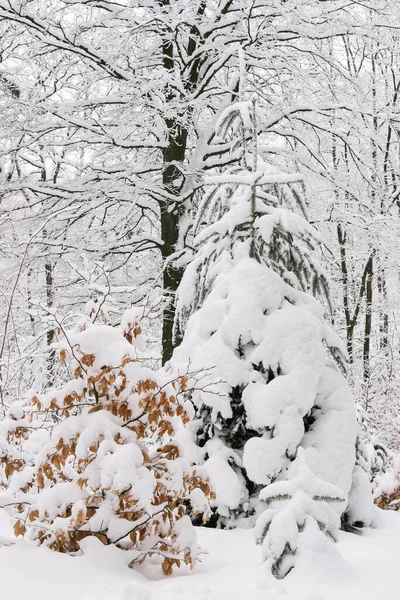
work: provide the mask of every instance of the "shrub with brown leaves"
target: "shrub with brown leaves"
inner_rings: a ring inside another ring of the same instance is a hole
[[[14,495],[18,513],[14,529],[16,535],[25,536],[58,551],[71,553],[79,551],[81,539],[94,535],[103,543],[134,551],[133,562],[141,562],[148,556],[159,555],[165,575],[171,574],[174,566],[194,565],[198,549],[194,530],[186,511],[187,501],[194,500],[195,509],[209,516],[208,500],[214,497],[207,478],[190,467],[174,437],[176,429],[190,420],[183,397],[187,384],[186,376],[167,381],[166,376],[144,367],[136,352],[142,328],[134,310],[126,312],[120,327],[89,324],[81,331],[68,335],[66,347],[60,351],[60,360],[71,366],[73,377],[62,388],[43,395],[35,394],[24,408],[23,414],[8,431],[8,445],[3,451],[1,460],[5,468],[5,476]],[[44,423],[52,430],[32,461],[22,448]]]

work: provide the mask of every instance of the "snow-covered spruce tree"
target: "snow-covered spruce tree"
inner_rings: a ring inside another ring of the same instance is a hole
[[[241,165],[207,179],[210,187],[199,210],[196,256],[187,269],[179,289],[177,326],[184,332],[183,343],[175,350],[171,365],[175,369],[191,367],[213,369],[212,374],[205,378],[203,391],[192,393],[197,419],[194,423],[194,442],[191,447],[193,459],[205,462],[217,496],[214,519],[229,527],[239,517],[259,515],[259,538],[276,577],[284,577],[293,565],[292,559],[304,530],[324,531],[333,539],[340,524],[340,516],[352,509],[347,505],[354,471],[357,476],[352,498],[359,509],[361,496],[368,506],[367,478],[356,460],[357,423],[354,400],[336,361],[345,354],[341,343],[324,319],[321,304],[307,292],[326,290],[326,282],[315,258],[319,240],[318,233],[295,208],[304,208],[300,195],[299,176],[285,174],[267,164],[257,152],[254,105],[242,102],[224,111],[217,125],[217,133],[234,148],[243,147]],[[361,520],[353,507],[352,522]],[[260,515],[264,501],[270,507]],[[283,517],[290,526],[281,528]]]
[[[8,498],[12,497],[18,511],[14,531],[60,552],[75,552],[79,550],[81,539],[95,535],[103,544],[113,544],[133,551],[133,562],[140,562],[148,556],[159,556],[165,574],[170,574],[174,566],[194,565],[198,549],[194,530],[186,510],[186,503],[191,501],[194,509],[208,512],[208,499],[214,497],[207,479],[193,469],[182,455],[180,447],[172,440],[177,424],[189,422],[182,394],[186,388],[186,376],[171,380],[144,367],[139,357],[141,331],[137,310],[131,309],[125,312],[120,326],[81,324],[80,331],[70,332],[67,337],[68,349],[61,349],[61,361],[69,361],[74,375],[62,388],[33,396],[29,404],[10,416],[2,442],[2,464],[6,466],[4,475],[8,482]],[[28,450],[30,432],[37,437],[37,426],[44,423],[50,431],[31,459]]]

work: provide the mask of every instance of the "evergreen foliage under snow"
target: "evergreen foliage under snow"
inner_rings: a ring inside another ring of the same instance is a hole
[[[276,576],[286,575],[288,568],[282,566],[283,556],[295,552],[297,534],[312,522],[335,539],[342,513],[346,510],[354,472],[366,481],[365,471],[356,470],[357,421],[354,400],[343,376],[327,350],[338,356],[346,354],[341,343],[324,319],[322,306],[300,287],[316,287],[312,280],[320,271],[312,254],[318,242],[317,232],[303,217],[278,206],[278,199],[265,190],[265,186],[290,183],[295,177],[276,172],[259,160],[255,171],[242,170],[233,188],[218,184],[230,180],[228,174],[213,178],[214,194],[222,208],[208,213],[211,221],[197,237],[198,253],[187,269],[178,293],[178,315],[186,328],[182,344],[175,351],[172,364],[175,368],[208,368],[202,380],[204,389],[193,392],[192,399],[196,409],[192,454],[207,467],[216,495],[216,518],[225,524],[233,523],[232,518],[260,513],[259,491],[265,486],[261,499],[272,498],[269,485],[278,486],[281,491],[274,499],[274,507],[261,516],[265,552],[272,560]],[[360,497],[368,504],[364,487],[359,482],[352,490],[352,503],[357,507]],[[292,520],[293,528],[279,527],[282,511]],[[298,248],[298,260],[294,260],[282,240],[289,240],[287,248]],[[299,494],[308,499],[298,503]],[[304,450],[299,464],[299,449]],[[279,508],[279,494],[284,501]]]

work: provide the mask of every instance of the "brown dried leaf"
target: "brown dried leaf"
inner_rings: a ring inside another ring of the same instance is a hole
[[[92,367],[95,361],[95,355],[93,354],[87,354],[83,356],[81,360],[84,365],[90,367]]]

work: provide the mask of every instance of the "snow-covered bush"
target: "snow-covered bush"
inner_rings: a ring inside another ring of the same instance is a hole
[[[369,451],[371,468],[371,478],[372,482],[374,503],[381,509],[399,511],[400,509],[400,455],[392,452],[379,441],[373,439],[369,447]]]
[[[299,459],[295,461],[294,468],[289,469],[286,480],[274,482],[261,491],[260,500],[269,507],[262,513],[257,522],[258,543],[263,545],[263,557],[270,562],[272,573],[278,578],[285,577],[294,566],[294,557],[298,548],[299,535],[306,527],[314,529],[313,536],[319,536],[322,532],[335,541],[337,532],[340,525],[340,518],[334,506],[338,504],[344,507],[346,502],[346,496],[338,487],[316,477],[308,467],[299,448]]]
[[[87,323],[82,330],[68,333],[67,348],[60,351],[60,359],[70,363],[74,376],[61,388],[34,395],[19,415],[8,420],[6,437],[2,438],[2,461],[8,481],[8,495],[13,497],[19,513],[14,529],[16,533],[61,552],[77,552],[82,538],[95,535],[102,542],[134,551],[133,563],[153,555],[161,556],[164,574],[170,574],[174,565],[179,566],[183,563],[193,566],[198,551],[194,529],[186,512],[185,504],[192,497],[198,509],[207,513],[208,499],[214,496],[206,478],[192,469],[173,438],[177,424],[185,424],[190,420],[182,397],[186,387],[186,376],[172,380],[143,366],[138,353],[141,343],[141,330],[137,311],[131,309],[124,314],[121,325],[117,327]],[[36,450],[35,459],[29,459],[28,447],[40,426],[50,430]]]
[[[324,319],[322,306],[305,290],[326,290],[325,281],[314,255],[319,242],[318,233],[302,215],[293,213],[294,206],[282,207],[279,202],[299,198],[293,183],[300,178],[296,175],[286,175],[257,158],[249,156],[245,163],[253,165],[251,172],[246,166],[212,177],[212,187],[201,207],[198,223],[205,226],[196,237],[198,252],[186,271],[178,292],[178,327],[185,332],[182,343],[175,351],[172,362],[173,368],[207,369],[203,390],[192,394],[197,420],[194,424],[194,442],[206,465],[217,496],[215,507],[218,519],[228,526],[235,517],[261,513],[259,493],[264,485],[260,500],[271,502],[271,508],[258,518],[266,556],[271,557],[274,574],[286,574],[291,566],[283,564],[283,555],[295,552],[294,528],[297,536],[305,526],[314,526],[335,538],[340,519],[347,506],[354,473],[358,476],[352,490],[352,506],[366,505],[362,520],[352,513],[352,522],[368,521],[369,499],[365,491],[368,482],[366,474],[356,463],[357,426],[355,404],[345,380],[333,359],[346,355],[342,344]],[[241,102],[234,113],[244,129],[253,130],[248,106]],[[283,514],[290,527],[281,529]],[[298,463],[301,447],[304,451],[301,467]],[[232,118],[232,108],[221,120]],[[279,530],[279,544],[275,540],[275,532]]]

